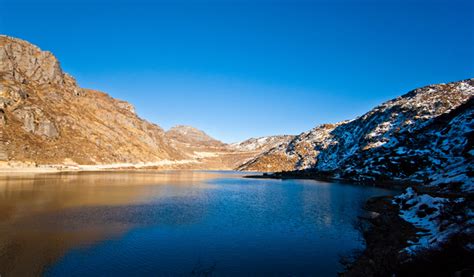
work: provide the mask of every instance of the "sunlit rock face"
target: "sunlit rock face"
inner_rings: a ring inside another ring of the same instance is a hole
[[[273,171],[288,171],[298,169],[310,168],[316,164],[317,157],[322,149],[327,146],[327,140],[331,135],[331,131],[342,123],[337,124],[323,124],[309,131],[294,137],[290,137],[266,151],[265,151],[239,168],[242,170]]]
[[[251,138],[241,142],[230,144],[230,147],[239,151],[250,151],[265,152],[273,148],[278,147],[283,144],[286,144],[295,137],[291,135],[277,135],[275,136],[268,136],[255,138]]]
[[[5,37],[2,37],[0,44],[0,58],[1,62],[0,67],[0,71],[4,78],[20,83],[34,82],[38,84],[53,84],[60,85],[65,83],[64,73],[62,71],[59,63],[55,57],[50,52],[42,51],[38,48],[24,41],[17,39]]]
[[[63,72],[57,59],[49,52],[44,51],[26,41],[5,36],[0,36],[0,123],[2,127],[2,157],[11,160],[45,163],[62,163],[65,159],[82,164],[151,162],[166,159],[179,159],[183,156],[178,149],[172,148],[161,128],[136,116],[133,106],[127,102],[115,99],[102,92],[80,88],[73,77]]]
[[[364,181],[403,180],[441,185],[449,183],[458,189],[467,190],[472,186],[472,177],[468,177],[468,172],[472,172],[472,145],[474,78],[462,81],[428,86],[414,90],[402,96],[382,104],[360,117],[353,120],[331,125],[321,125],[296,137],[287,144],[273,148],[245,164],[241,169],[274,171],[285,170],[311,170],[335,177]],[[451,180],[459,180],[456,185]]]

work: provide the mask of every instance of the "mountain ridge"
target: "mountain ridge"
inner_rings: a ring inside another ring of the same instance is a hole
[[[382,181],[390,179],[400,181],[429,182],[429,175],[439,171],[448,166],[457,159],[467,162],[472,160],[472,154],[463,156],[467,149],[472,146],[470,137],[472,132],[472,99],[474,95],[474,78],[461,81],[427,86],[413,90],[401,96],[383,103],[365,114],[355,119],[334,124],[323,124],[297,136],[287,145],[273,148],[263,153],[241,166],[240,170],[277,171],[311,171],[336,178],[350,179],[356,181]],[[448,137],[433,133],[429,129],[441,126],[446,129],[451,126],[467,127]],[[466,116],[465,121],[453,122],[436,123],[461,107]],[[429,149],[423,146],[423,142],[419,139],[422,135],[426,144],[434,140],[446,140],[446,146],[434,145]],[[453,151],[460,145],[460,142],[466,149]],[[414,160],[424,161],[410,166]],[[418,139],[418,149],[413,143]],[[468,177],[467,181],[472,182]]]
[[[169,147],[161,127],[139,118],[135,113],[132,105],[124,101],[115,99],[104,93],[95,90],[80,88],[73,77],[63,72],[59,62],[50,52],[40,50],[39,48],[23,40],[2,36],[0,40],[0,97],[3,135],[6,141],[6,156],[11,160],[45,163],[73,163],[86,164],[155,161],[166,159],[173,160],[183,158],[178,150]],[[139,138],[132,143],[127,143],[133,138]]]

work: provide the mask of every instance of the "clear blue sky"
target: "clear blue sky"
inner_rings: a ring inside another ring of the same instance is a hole
[[[318,1],[225,0],[219,1],[107,1],[52,1],[0,0],[0,33],[22,38],[54,53],[60,60],[64,69],[76,77],[81,86],[102,90],[136,105],[139,115],[166,128],[179,124],[193,125],[226,142],[238,141],[249,137],[276,134],[296,134],[309,129],[320,123],[335,122],[360,115],[380,103],[420,86],[474,77],[474,1],[438,0],[429,1],[399,0],[358,1],[354,0]]]

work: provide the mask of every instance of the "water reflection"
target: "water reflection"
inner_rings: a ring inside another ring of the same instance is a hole
[[[144,203],[164,197],[192,197],[201,190],[210,187],[205,181],[217,177],[219,173],[192,172],[107,172],[47,174],[34,174],[10,176],[0,176],[0,273],[9,276],[31,276],[40,274],[46,265],[51,264],[68,249],[77,245],[90,245],[105,238],[109,238],[120,234],[137,224],[143,224],[157,218],[159,214],[142,213],[150,209],[143,209]],[[184,207],[180,217],[172,218],[176,222],[189,220],[194,222],[199,216],[199,211]],[[163,207],[159,212],[164,213],[171,208],[166,207],[166,203],[162,203]],[[200,188],[189,190],[184,188],[190,186]]]
[[[0,176],[0,274],[7,276],[26,276],[44,273],[55,276],[106,275],[150,275],[203,273],[211,269],[214,273],[227,275],[264,274],[335,274],[340,267],[338,260],[341,253],[361,246],[360,236],[351,226],[363,202],[370,196],[390,194],[386,190],[302,180],[291,181],[242,179],[240,174],[217,172],[135,172],[64,173],[17,176]]]

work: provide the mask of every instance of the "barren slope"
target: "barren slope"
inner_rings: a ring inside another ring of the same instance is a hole
[[[190,126],[177,126],[166,132],[157,125],[142,119],[135,114],[134,107],[127,102],[115,99],[105,93],[79,87],[74,78],[63,72],[58,61],[50,52],[44,51],[26,41],[5,36],[0,36],[0,166],[7,165],[15,167],[18,163],[36,165],[105,165],[114,164],[114,167],[126,167],[139,163],[158,168],[203,169],[233,169],[263,151],[275,145],[275,140],[261,141],[258,149],[242,149],[225,144]]]
[[[102,92],[80,88],[72,77],[63,72],[58,61],[51,53],[43,51],[28,42],[0,35],[0,120],[2,139],[1,159],[11,161],[27,161],[39,163],[77,163],[82,164],[138,162],[181,159],[183,155],[178,150],[171,147],[161,128],[138,117],[129,103],[115,99]]]

